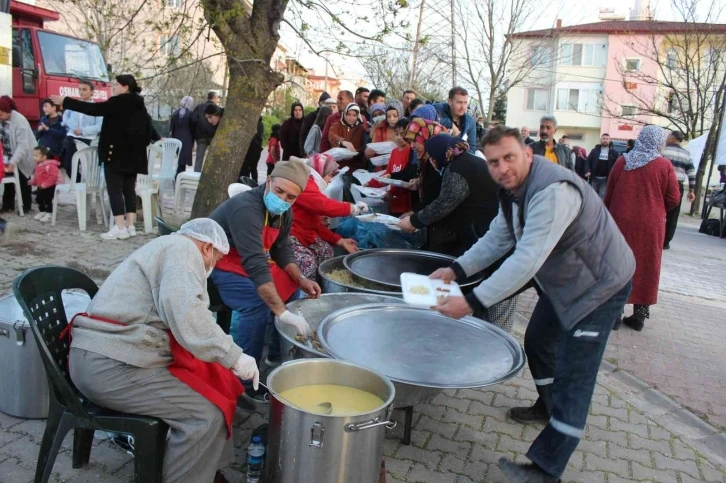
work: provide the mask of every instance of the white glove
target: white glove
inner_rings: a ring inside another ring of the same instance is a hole
[[[310,327],[305,318],[300,315],[296,315],[287,310],[279,316],[279,320],[284,324],[294,327],[297,331],[300,334],[306,338],[308,338],[310,333]]]
[[[366,213],[370,210],[369,209],[368,205],[364,202],[360,201],[354,204],[355,211],[354,214],[357,215],[361,213]]]
[[[244,380],[253,380],[253,388],[257,391],[259,384],[259,371],[255,358],[243,353],[238,359],[231,369],[236,376]]]

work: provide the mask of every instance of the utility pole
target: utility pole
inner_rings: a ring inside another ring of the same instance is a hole
[[[408,82],[408,88],[413,88],[414,76],[415,76],[416,66],[419,49],[419,44],[420,40],[422,23],[425,5],[425,0],[421,0],[419,12],[419,17],[417,25],[414,47],[413,46],[412,62],[411,69]]]
[[[451,61],[452,69],[452,87],[457,85],[456,66],[455,38],[455,32],[454,28],[455,22],[454,23],[455,15],[455,0],[451,0],[451,53],[452,57]]]

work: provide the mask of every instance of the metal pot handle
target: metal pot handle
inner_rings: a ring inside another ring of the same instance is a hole
[[[378,417],[374,419],[366,422],[358,423],[353,423],[347,424],[344,428],[346,432],[356,432],[373,428],[383,426],[385,425],[387,429],[392,429],[397,426],[397,422],[388,420],[384,421],[380,421]]]

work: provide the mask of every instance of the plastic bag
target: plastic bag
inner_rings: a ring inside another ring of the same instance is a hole
[[[370,159],[370,161],[373,165],[377,167],[384,166],[388,164],[391,156],[390,152],[389,154],[385,154],[377,156],[374,157]]]
[[[384,142],[367,143],[366,148],[373,150],[376,153],[380,155],[383,154],[390,154],[396,147],[396,143],[389,141]]]
[[[331,156],[337,162],[352,158],[359,153],[350,150],[347,148],[336,147],[338,148],[333,148],[323,153]]]
[[[419,249],[423,244],[423,235],[422,231],[411,234],[389,229],[383,224],[362,222],[352,217],[341,220],[338,226],[337,234],[345,238],[352,238],[356,240],[359,248],[363,249],[378,248],[392,248]]]

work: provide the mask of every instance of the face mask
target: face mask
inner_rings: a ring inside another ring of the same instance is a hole
[[[377,123],[382,121],[386,119],[386,116],[384,115],[381,115],[374,117],[372,120],[373,123]]]
[[[279,215],[285,212],[290,209],[291,203],[286,202],[281,199],[273,193],[271,191],[267,191],[264,196],[263,200],[266,207],[269,212],[274,215]]]

